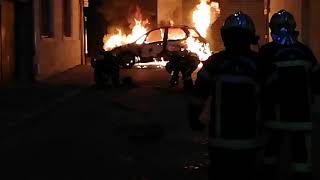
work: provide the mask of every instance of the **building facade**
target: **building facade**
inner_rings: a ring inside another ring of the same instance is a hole
[[[34,68],[37,79],[41,79],[46,78],[56,73],[61,72],[80,64],[84,61],[84,53],[83,42],[84,38],[83,27],[83,0],[34,0],[33,4],[34,6],[34,27],[35,45]]]
[[[234,0],[214,0],[220,3],[221,15],[213,26],[214,50],[220,50],[224,47],[220,36],[220,27],[222,26],[223,22],[227,16],[236,11],[240,10],[247,13],[253,18],[256,28],[257,33],[260,37],[259,45],[263,45],[267,42],[271,41],[269,34],[268,22],[272,15],[279,10],[284,9],[292,13],[296,19],[297,25],[297,29],[300,33],[300,41],[308,45],[312,49],[318,60],[320,63],[320,24],[316,22],[318,22],[318,13],[320,9],[320,1],[316,0],[295,0],[294,2],[291,0],[248,0],[244,1]]]
[[[271,40],[269,34],[268,22],[272,15],[274,13],[284,8],[294,14],[297,22],[297,29],[300,33],[300,40],[310,46],[320,61],[320,42],[319,40],[320,34],[319,30],[320,26],[317,22],[317,13],[320,9],[320,1],[316,0],[295,0],[294,2],[291,0],[248,0],[244,1],[236,0],[213,0],[219,3],[221,11],[220,17],[217,20],[212,26],[209,39],[212,48],[215,52],[223,49],[223,43],[220,34],[220,29],[226,17],[235,12],[240,10],[250,15],[255,23],[257,33],[260,37],[259,45],[262,45]],[[158,24],[166,20],[171,19],[180,24],[192,26],[192,12],[200,0],[158,0]]]
[[[223,49],[224,47],[221,36],[220,35],[220,29],[224,22],[227,17],[237,11],[242,11],[249,15],[253,20],[255,24],[256,29],[256,33],[260,36],[259,44],[263,44],[268,40],[264,38],[267,33],[266,25],[268,18],[267,14],[264,13],[265,5],[265,4],[264,0],[248,0],[244,1],[232,0],[216,0],[220,5],[221,13],[215,24],[213,24],[212,29],[213,33],[212,38],[214,42],[214,46],[213,46],[215,51]]]
[[[268,17],[264,13],[264,0],[248,0],[244,1],[234,0],[215,0],[213,1],[218,2],[221,10],[221,14],[215,23],[211,27],[209,30],[207,39],[209,42],[211,47],[214,51],[218,51],[224,48],[222,40],[220,36],[220,29],[223,24],[224,20],[231,14],[235,12],[240,10],[252,16],[256,24],[258,34],[263,37],[266,33],[265,25]],[[158,0],[158,24],[164,21],[173,20],[177,24],[187,25],[190,26],[194,26],[192,20],[192,13],[200,2],[200,0]],[[265,41],[262,37],[261,43]],[[170,6],[167,5],[170,4]]]
[[[0,22],[1,26],[0,33],[0,84],[3,84],[17,77],[23,81],[28,81],[32,79],[43,79],[55,74],[66,70],[80,64],[85,63],[85,48],[83,9],[84,3],[88,4],[93,4],[99,1],[77,0],[0,0]],[[286,9],[294,14],[298,25],[297,29],[300,31],[300,40],[310,46],[319,60],[320,58],[320,25],[318,22],[318,13],[320,9],[320,1],[316,0],[295,0],[294,4],[291,0],[248,0],[244,1],[236,0],[214,0],[220,4],[221,13],[220,16],[212,26],[209,39],[213,42],[212,49],[216,51],[223,49],[223,43],[220,36],[220,29],[226,17],[232,13],[239,10],[244,11],[252,17],[256,25],[257,33],[260,37],[260,46],[270,40],[268,26],[268,21],[273,13],[281,9]],[[142,4],[142,11],[149,16],[160,24],[162,20],[172,19],[178,24],[192,25],[191,19],[193,10],[200,0],[151,0],[146,3],[142,0],[125,0],[127,2]],[[88,48],[91,55],[101,46],[101,39],[108,23],[103,23],[103,21],[88,21]],[[128,3],[124,3],[119,1],[109,1],[120,6],[127,6]],[[96,33],[98,28],[92,28],[101,25],[101,35]],[[108,8],[104,8],[105,18],[109,14]],[[124,16],[128,16],[127,11],[124,11]],[[116,15],[114,12],[110,15]],[[99,36],[96,38],[91,37]]]
[[[14,5],[13,1],[6,0],[2,0],[1,2],[0,0],[0,22],[1,26],[0,31],[0,85],[10,81],[14,75],[15,64],[14,43],[14,22],[15,16],[14,9]]]
[[[320,1],[316,0],[295,0],[294,3],[290,0],[270,0],[270,15],[271,15],[281,9],[285,9],[292,13],[295,17],[297,24],[297,29],[300,33],[300,41],[308,45],[312,49],[320,63],[320,25],[318,22],[318,15],[320,11]]]
[[[0,0],[0,22],[1,26],[0,33],[0,85],[6,84],[14,79],[20,82],[31,82],[49,77],[55,74],[66,70],[84,62],[84,55],[83,10],[83,0]]]

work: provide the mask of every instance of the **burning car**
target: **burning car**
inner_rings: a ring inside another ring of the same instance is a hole
[[[166,27],[161,27],[150,30],[132,43],[126,44],[115,48],[111,50],[114,55],[118,57],[121,66],[127,68],[131,68],[136,63],[164,62],[170,60],[170,54],[186,52],[190,55],[197,56],[199,60],[205,60],[211,55],[211,51],[209,45],[206,41],[195,28],[190,27],[186,26],[164,26]]]
[[[120,59],[120,64],[124,67],[130,68],[136,63],[146,63],[155,62],[161,65],[170,60],[175,54],[180,53],[184,57],[197,56],[198,60],[205,61],[212,54],[209,45],[205,40],[210,25],[214,23],[220,14],[219,3],[207,0],[199,0],[200,2],[196,6],[192,14],[193,26],[196,28],[179,25],[174,25],[174,21],[170,19],[167,19],[170,26],[165,26],[153,29],[149,31],[150,25],[149,20],[144,18],[142,14],[139,6],[136,6],[135,10],[129,18],[131,33],[127,34],[123,32],[125,28],[115,25],[108,28],[108,33],[103,38],[103,49],[106,51],[111,51],[113,55]]]

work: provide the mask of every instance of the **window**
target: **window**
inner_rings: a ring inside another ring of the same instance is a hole
[[[89,7],[89,0],[84,0],[84,7]]]
[[[168,40],[179,40],[184,39],[186,38],[186,34],[183,29],[179,28],[169,28],[168,31]]]
[[[40,3],[40,22],[41,36],[44,37],[48,38],[53,37],[53,11],[52,7],[53,0],[41,0]]]
[[[69,37],[73,36],[72,35],[72,7],[71,0],[63,0],[63,28],[64,36]]]
[[[146,35],[144,35],[141,37],[137,40],[136,39],[136,44],[143,44],[144,41],[146,37]]]
[[[159,29],[156,29],[158,30],[151,31],[148,35],[146,39],[146,43],[151,43],[163,41],[163,35],[164,37],[163,33],[164,32]]]
[[[200,37],[198,33],[193,29],[188,29],[190,34],[189,36],[196,38]]]

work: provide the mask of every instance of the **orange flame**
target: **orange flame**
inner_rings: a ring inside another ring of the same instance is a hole
[[[142,20],[142,15],[140,7],[137,5],[131,8],[129,13],[130,13],[128,20],[130,24],[129,28],[131,29],[131,33],[129,34],[123,34],[122,30],[121,29],[117,29],[117,33],[113,34],[109,34],[105,35],[103,39],[104,45],[104,50],[108,51],[120,46],[131,43],[135,42],[135,41],[147,32],[147,30],[146,25],[150,23],[149,22],[146,18],[146,20]],[[136,41],[137,45],[143,43],[141,42]]]
[[[211,24],[215,22],[219,14],[220,14],[219,3],[215,2],[211,2],[209,5],[209,0],[200,0],[200,4],[196,5],[196,9],[193,13],[193,22],[195,27],[202,37],[206,38],[207,36],[207,32]],[[203,43],[193,37],[190,37],[186,40],[187,50],[194,53],[198,56],[201,61],[205,61],[212,55],[210,47],[208,43]]]
[[[120,46],[131,43],[135,42],[136,40],[147,32],[146,24],[148,24],[148,20],[142,21],[141,9],[137,6],[135,11],[133,15],[134,23],[133,27],[131,29],[131,33],[127,35],[122,33],[121,29],[117,29],[117,33],[105,35],[103,39],[104,45],[104,50],[108,51]],[[195,27],[202,37],[207,38],[207,32],[211,24],[214,23],[220,13],[219,4],[220,3],[214,2],[209,3],[209,0],[200,0],[200,4],[197,5],[195,10],[193,13],[193,22]],[[185,49],[196,54],[201,61],[206,61],[211,54],[211,50],[208,43],[204,43],[199,41],[196,37],[191,34],[191,36],[187,38],[185,43],[186,47]],[[181,39],[179,33],[174,36],[177,36],[177,39]],[[170,19],[170,25],[173,26],[174,22]],[[136,41],[137,44],[141,44],[142,42]]]
[[[212,54],[208,43],[204,43],[199,41],[200,40],[193,38],[195,37],[188,37],[186,41],[187,48],[186,49],[191,52],[197,54],[198,57],[200,61],[204,61],[208,59],[211,55]]]
[[[142,25],[145,24],[149,21],[145,21],[143,22],[135,19],[135,24],[130,34],[128,35],[123,34],[121,30],[119,29],[117,29],[117,34],[111,34],[105,35],[103,39],[104,45],[103,49],[107,51],[126,44],[132,43],[147,32],[147,28]],[[136,42],[138,44],[142,42]]]
[[[215,14],[220,14],[219,3],[215,2],[211,2],[209,5],[209,0],[201,0],[200,5],[199,3],[196,7],[196,9],[193,13],[193,22],[195,26],[195,27],[204,38],[208,37],[207,36],[207,32],[211,24],[216,20],[217,16],[218,15],[213,16],[215,11],[217,13]]]

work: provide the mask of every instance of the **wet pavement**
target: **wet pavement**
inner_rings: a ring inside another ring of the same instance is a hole
[[[30,90],[23,95],[25,106],[20,106],[20,99],[11,98],[12,107],[19,106],[18,110],[11,107],[7,111],[9,115],[3,116],[13,122],[14,131],[4,134],[1,139],[0,160],[1,168],[5,173],[0,173],[0,179],[82,179],[135,180],[180,179],[207,179],[207,170],[208,156],[205,144],[193,141],[194,133],[189,129],[186,115],[187,95],[181,88],[168,89],[168,75],[164,70],[152,69],[143,69],[123,70],[122,76],[132,76],[137,86],[136,88],[124,88],[105,90],[98,90],[92,87],[92,74],[89,66],[81,66],[42,82],[42,89]],[[13,114],[29,114],[28,118],[11,116],[9,112]],[[61,88],[61,93],[49,93],[55,89],[50,87]],[[40,95],[41,93],[46,94],[49,98]],[[27,109],[28,101],[32,102]],[[9,93],[5,98],[10,98]]]

